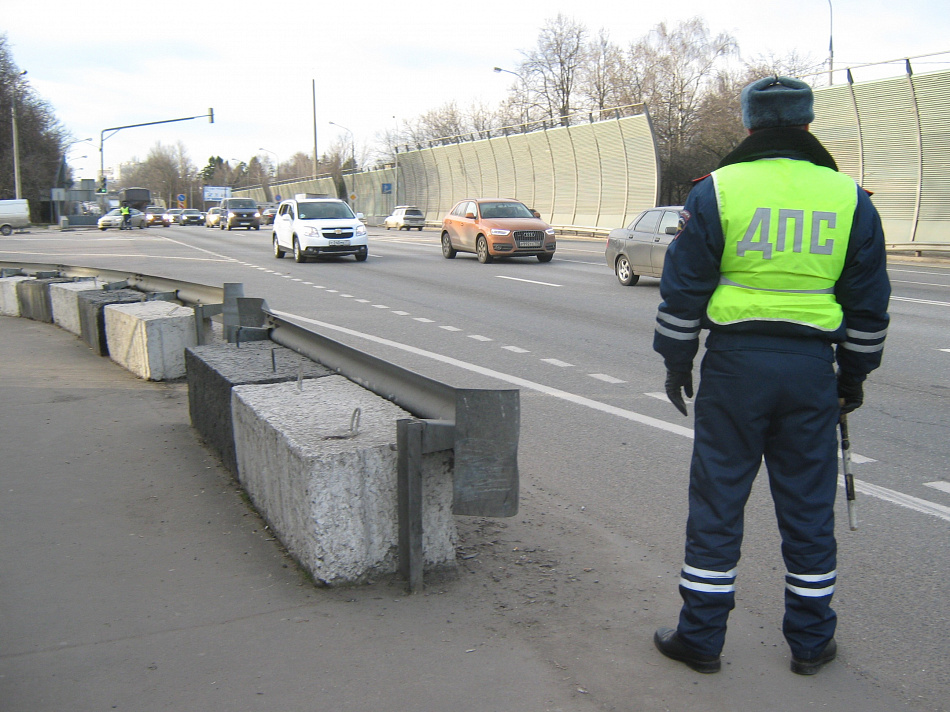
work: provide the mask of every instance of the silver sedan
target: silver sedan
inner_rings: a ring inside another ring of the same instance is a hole
[[[615,273],[621,284],[626,286],[636,285],[640,276],[661,277],[667,247],[682,227],[682,206],[664,206],[646,210],[639,215],[625,228],[616,228],[609,233],[605,252],[606,263]]]

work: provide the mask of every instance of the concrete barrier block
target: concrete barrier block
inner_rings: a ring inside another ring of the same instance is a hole
[[[104,311],[106,334],[109,355],[116,362],[143,379],[156,381],[177,379],[185,377],[185,348],[196,345],[193,309],[170,302],[152,301],[133,304],[114,304],[105,306]]]
[[[277,383],[296,380],[300,374],[305,379],[327,376],[332,373],[329,369],[289,349],[269,341],[243,343],[242,345],[218,344],[197,346],[186,349],[185,360],[191,423],[205,443],[221,458],[222,462],[233,474],[237,475],[237,464],[235,452],[231,410],[231,389],[236,385]]]
[[[18,275],[9,277],[0,278],[0,315],[5,316],[20,316],[20,306],[17,291],[17,284],[22,281],[30,279],[27,275]]]
[[[396,422],[411,415],[406,411],[338,375],[303,382],[302,393],[296,383],[236,386],[232,391],[234,435],[240,481],[259,511],[290,552],[320,582],[327,585],[361,583],[398,569],[397,473]],[[423,555],[427,568],[454,568],[457,533],[452,512],[452,453],[448,451],[423,456]],[[346,437],[355,407],[361,410],[358,435]]]
[[[80,323],[80,336],[91,349],[100,356],[109,356],[109,351],[106,330],[104,309],[108,305],[140,303],[146,301],[146,294],[133,289],[118,289],[106,291],[101,290],[80,292],[77,296],[77,307]]]
[[[79,311],[78,293],[83,291],[100,290],[104,283],[97,278],[78,280],[74,282],[58,283],[50,285],[50,299],[53,321],[58,326],[76,335],[81,336],[81,327]]]
[[[75,281],[73,279],[64,277],[52,277],[54,278],[31,279],[18,282],[16,286],[20,309],[20,316],[45,323],[53,323],[52,311],[49,291],[52,284]]]

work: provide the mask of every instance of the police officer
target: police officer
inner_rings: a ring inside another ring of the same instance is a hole
[[[702,328],[709,330],[695,405],[695,436],[690,475],[686,548],[679,589],[683,602],[677,628],[659,628],[653,641],[661,653],[702,673],[718,672],[729,612],[734,606],[745,504],[764,455],[781,538],[786,572],[783,632],[792,652],[791,671],[811,675],[836,657],[836,615],[830,605],[836,582],[836,548],[833,505],[837,489],[837,420],[862,404],[864,379],[880,363],[888,322],[889,289],[884,239],[879,217],[866,192],[839,171],[832,156],[807,129],[814,118],[812,90],[800,80],[776,76],[749,83],[741,93],[742,120],[750,135],[712,173],[696,182],[684,206],[682,230],[669,246],[662,277],[654,345],[667,366],[666,392],[675,407],[687,415],[683,394],[693,397],[692,370]]]
[[[127,203],[123,203],[120,209],[120,213],[122,217],[122,223],[119,229],[131,229],[131,209]]]

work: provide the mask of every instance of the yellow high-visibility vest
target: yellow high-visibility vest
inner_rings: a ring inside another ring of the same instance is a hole
[[[716,170],[713,175],[724,239],[720,281],[707,306],[707,317],[716,324],[733,324],[745,321],[782,321],[806,325],[824,332],[833,332],[840,327],[844,315],[834,296],[834,287],[843,269],[857,200],[857,186],[849,176],[805,161],[780,158],[733,164]]]

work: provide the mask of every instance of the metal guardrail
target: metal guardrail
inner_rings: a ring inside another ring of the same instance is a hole
[[[517,515],[519,483],[517,452],[520,429],[520,391],[516,389],[468,389],[456,388],[388,362],[292,322],[292,315],[270,310],[263,299],[243,297],[243,284],[226,283],[221,288],[123,271],[44,263],[0,262],[2,275],[52,273],[70,277],[96,277],[108,283],[123,283],[143,291],[166,293],[195,308],[198,344],[206,340],[208,320],[221,313],[227,340],[240,346],[241,341],[268,339],[310,358],[414,415],[397,423],[400,571],[407,577],[411,591],[421,590],[423,565],[422,544],[422,479],[423,455],[448,450],[454,453],[453,513],[457,515],[504,517]]]

